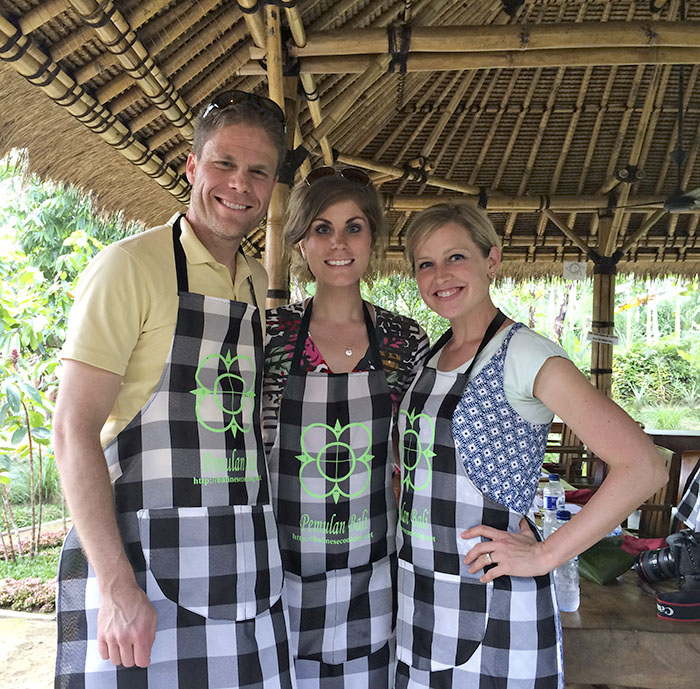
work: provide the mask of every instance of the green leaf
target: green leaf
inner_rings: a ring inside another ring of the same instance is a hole
[[[4,484],[9,485],[10,483],[10,477],[1,473],[0,474],[0,484]],[[4,471],[2,470],[0,470],[0,471]]]
[[[33,386],[25,382],[21,382],[19,385],[26,394],[30,396],[33,400],[40,404],[42,403],[41,393]]]
[[[25,437],[27,432],[26,427],[23,426],[14,431],[10,442],[14,445],[18,445]]]
[[[32,428],[31,432],[33,437],[39,439],[48,439],[51,435],[51,431],[46,427],[42,426],[40,427]]]
[[[44,422],[44,417],[41,413],[34,411],[30,411],[29,416],[29,422],[34,434],[34,430],[39,428],[43,426]]]
[[[14,413],[18,413],[21,405],[21,395],[20,391],[16,385],[6,380],[3,386],[3,390],[7,397],[10,407]]]

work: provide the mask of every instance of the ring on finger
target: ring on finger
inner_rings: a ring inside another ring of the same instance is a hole
[[[489,564],[493,564],[493,562],[490,551],[486,553],[486,558]]]

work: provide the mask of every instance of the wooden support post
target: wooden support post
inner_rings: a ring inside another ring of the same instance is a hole
[[[285,184],[276,184],[268,207],[265,249],[265,266],[269,280],[267,307],[271,308],[288,303],[289,282],[288,271],[284,258],[284,247],[282,231],[289,189]],[[285,106],[283,72],[282,68],[283,62],[280,26],[280,9],[271,5],[265,5],[266,23],[266,36],[268,80],[269,95],[286,113]],[[294,124],[290,127],[288,121],[288,133],[294,134]]]
[[[598,390],[610,398],[613,355],[613,344],[609,342],[596,341],[596,335],[613,337],[614,333],[614,313],[615,281],[616,273],[594,274],[593,305],[593,316],[591,328],[594,337],[591,347],[591,381]]]
[[[614,336],[614,306],[616,269],[603,273],[598,265],[594,268],[593,299],[593,311],[591,327],[593,338],[591,345],[591,382],[599,391],[609,397],[611,392],[611,385],[613,354],[613,344],[609,341],[602,341],[595,336],[603,338]],[[607,245],[612,229],[613,217],[605,216],[600,219],[598,243],[599,250]]]

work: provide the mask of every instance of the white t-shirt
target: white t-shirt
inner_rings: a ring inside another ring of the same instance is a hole
[[[508,402],[524,419],[532,423],[541,424],[552,422],[553,412],[532,394],[535,378],[546,360],[552,357],[569,358],[565,350],[555,343],[526,327],[521,327],[513,336],[507,350],[504,368],[504,388]],[[496,334],[479,355],[476,363],[470,374],[470,381],[498,351],[513,325],[510,325]],[[435,368],[442,350],[437,350],[426,364]],[[464,373],[471,363],[471,358],[452,372]]]

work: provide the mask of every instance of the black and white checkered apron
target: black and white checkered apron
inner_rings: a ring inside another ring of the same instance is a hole
[[[686,526],[696,531],[700,531],[700,460],[688,481],[685,491],[676,511],[676,518],[684,522]]]
[[[302,320],[288,380],[281,398],[277,434],[268,460],[285,574],[285,595],[288,601],[298,689],[387,689],[393,685],[396,551],[396,503],[392,489],[393,462],[391,456],[392,403],[372,322],[365,305],[365,318],[374,370],[339,374],[301,371],[300,362],[308,331],[313,302],[309,302]]]
[[[502,367],[485,367],[468,383],[468,373],[442,372],[428,365],[407,392],[398,417],[402,466],[398,542],[399,555],[396,689],[463,689],[469,687],[484,689],[563,689],[561,633],[553,585],[550,575],[531,578],[503,576],[485,585],[478,581],[483,571],[470,574],[462,558],[480,539],[463,540],[460,535],[465,529],[482,524],[517,533],[522,515],[496,502],[477,489],[457,454],[453,434],[453,415],[462,395],[476,392],[488,401],[496,420],[494,428],[483,423],[484,432],[470,449],[471,459],[489,449],[498,462],[512,459],[498,456],[498,448],[508,422],[516,413],[505,400],[498,401],[491,391],[495,377],[502,376]]]
[[[104,450],[114,490],[117,518],[126,551],[140,584],[157,612],[157,630],[149,668],[114,666],[97,653],[97,616],[100,600],[96,578],[83,553],[74,528],[67,537],[59,567],[57,689],[289,689],[294,686],[286,621],[281,598],[283,575],[259,422],[263,345],[259,309],[244,303],[188,292],[186,260],[179,240],[180,220],[172,227],[180,305],[171,349],[155,392],[136,416]]]

